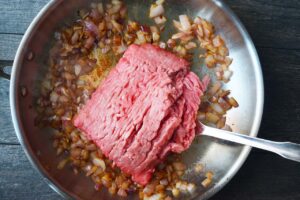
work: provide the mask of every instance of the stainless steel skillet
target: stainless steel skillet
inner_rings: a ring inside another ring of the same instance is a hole
[[[34,126],[35,111],[32,107],[38,86],[36,82],[42,78],[46,68],[46,60],[54,31],[60,26],[75,18],[77,9],[88,5],[90,1],[82,0],[51,0],[43,9],[34,20],[25,34],[17,52],[11,77],[10,98],[13,123],[18,137],[31,163],[40,171],[44,178],[53,189],[66,198],[83,199],[108,199],[112,198],[105,191],[97,192],[93,189],[93,183],[84,176],[75,176],[70,170],[56,170],[58,160],[52,147],[49,134],[44,133],[50,130],[41,130]],[[225,39],[229,49],[230,55],[234,60],[231,68],[234,72],[231,82],[226,87],[231,90],[234,97],[239,101],[240,107],[228,113],[228,122],[236,132],[256,136],[258,131],[261,119],[263,106],[263,80],[259,60],[254,46],[248,34],[238,19],[222,1],[216,0],[167,0],[166,9],[166,16],[170,19],[174,19],[180,14],[186,13],[192,16],[198,15],[213,22],[217,30]],[[206,168],[215,172],[214,183],[211,187],[206,189],[199,187],[195,196],[191,197],[197,199],[206,199],[210,197],[222,188],[235,174],[244,162],[251,148],[221,141],[203,136],[198,143],[194,144],[183,156],[191,169],[196,162],[204,163]],[[142,22],[148,22],[147,14],[150,2],[145,0],[130,0],[126,1],[129,10],[130,16]],[[186,177],[200,185],[201,177],[195,176],[191,171]],[[208,73],[197,65],[193,65],[193,70],[200,74]],[[34,52],[34,59],[30,61],[26,60],[29,52]],[[27,94],[24,98],[20,92],[23,87],[27,88]]]

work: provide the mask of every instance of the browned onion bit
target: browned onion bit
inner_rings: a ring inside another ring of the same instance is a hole
[[[187,51],[198,47],[194,40],[198,40],[201,49],[206,50],[205,54],[200,54],[199,58],[204,60],[206,66],[214,70],[216,77],[218,81],[210,85],[206,94],[202,99],[202,103],[198,117],[201,121],[215,127],[222,128],[227,127],[225,113],[233,107],[237,107],[239,103],[232,97],[228,97],[231,92],[222,90],[222,82],[227,83],[232,76],[233,72],[229,70],[229,66],[232,62],[232,59],[228,57],[229,53],[228,49],[224,40],[220,35],[216,35],[214,27],[211,23],[204,19],[197,17],[192,21],[187,15],[180,15],[178,21],[173,19],[173,24],[178,32],[172,35],[167,43],[169,48],[178,55],[187,59],[191,55]],[[185,45],[177,45],[181,43]]]

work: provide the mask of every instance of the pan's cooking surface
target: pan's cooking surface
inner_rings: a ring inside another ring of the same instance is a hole
[[[50,179],[52,187],[66,197],[71,196],[75,198],[90,199],[108,199],[112,197],[104,192],[96,192],[93,188],[93,183],[88,178],[79,175],[75,176],[72,171],[67,168],[61,171],[56,169],[58,160],[50,141],[49,134],[44,134],[45,130],[40,130],[33,125],[35,114],[34,109],[28,109],[36,96],[33,92],[29,92],[25,99],[19,93],[19,87],[24,84],[29,91],[35,91],[37,80],[41,79],[43,72],[42,66],[46,67],[45,63],[48,53],[45,47],[50,45],[54,31],[62,22],[66,22],[76,15],[76,10],[81,7],[89,5],[88,1],[80,0],[72,1],[72,5],[66,1],[59,0],[50,2],[47,7],[38,16],[28,30],[24,37],[17,54],[14,65],[11,88],[11,103],[13,120],[19,139],[27,151],[28,155],[36,167],[38,167],[45,177]],[[198,15],[210,21],[215,25],[217,32],[223,36],[226,42],[233,60],[231,68],[234,72],[231,82],[226,87],[232,91],[233,96],[239,101],[240,107],[228,113],[228,122],[235,131],[255,136],[258,130],[262,113],[263,97],[263,85],[259,61],[254,47],[249,37],[237,20],[221,1],[201,0],[182,1],[169,0],[165,5],[167,19],[173,19],[184,13],[193,16]],[[211,196],[223,186],[237,171],[247,156],[249,148],[204,137],[198,138],[200,142],[195,142],[185,154],[184,158],[190,169],[197,162],[204,163],[206,168],[215,172],[214,185],[206,191],[199,186],[197,199],[204,199]],[[129,10],[130,17],[144,23],[150,23],[147,14],[149,7],[149,1],[129,0],[125,2]],[[189,172],[186,178],[200,185],[202,179]],[[25,59],[28,49],[35,53],[36,59],[30,62]],[[200,74],[205,74],[198,66],[194,65],[193,70]]]

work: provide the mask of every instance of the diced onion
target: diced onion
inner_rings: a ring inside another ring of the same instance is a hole
[[[93,159],[93,164],[97,166],[102,168],[103,170],[104,172],[106,168],[105,162],[101,159],[97,158],[96,158]]]
[[[224,127],[226,122],[226,118],[224,117],[220,119],[217,123],[217,128],[221,129],[222,128]]]
[[[202,181],[201,185],[205,188],[207,188],[209,185],[210,187],[210,185],[212,182],[212,180],[208,178],[206,178],[206,179]]]
[[[189,19],[187,15],[180,15],[179,18],[182,28],[184,31],[187,31],[191,29],[191,24]]]
[[[204,167],[203,166],[202,164],[197,163],[194,168],[194,170],[197,174],[198,173],[202,172]]]
[[[163,199],[163,198],[162,194],[158,193],[156,194],[155,194],[149,197],[146,196],[144,199],[145,200],[159,200]]]
[[[112,15],[113,14],[115,14],[119,12],[122,6],[121,4],[117,4],[113,5],[113,7],[109,9],[108,10],[107,12]]]
[[[221,82],[218,82],[214,83],[214,84],[210,89],[208,92],[210,95],[213,95],[217,93],[221,87],[222,86]]]
[[[179,197],[180,193],[180,192],[177,188],[173,188],[172,190],[172,194],[175,198],[178,197]]]
[[[116,0],[112,0],[112,4],[115,5],[121,5],[122,3],[122,1]]]
[[[217,103],[213,103],[212,105],[211,103],[212,108],[218,113],[220,114],[224,114],[225,113],[222,107]]]
[[[230,79],[233,73],[232,71],[226,70],[225,72],[224,70],[223,78],[224,82],[228,82]]]
[[[223,109],[225,110],[229,110],[231,107],[232,106],[223,99],[224,98],[219,98],[218,102]]]
[[[104,54],[108,53],[111,49],[111,47],[107,45],[105,47],[101,49],[101,52]]]
[[[173,20],[173,24],[175,28],[181,31],[182,30],[182,26],[180,22],[175,20]]]
[[[224,44],[224,42],[220,36],[219,35],[215,37],[214,37],[213,41],[212,39],[213,44],[215,47],[219,47]]]
[[[140,44],[146,43],[146,39],[143,32],[141,31],[139,31],[135,34],[137,34],[138,39],[140,42]]]
[[[54,103],[58,101],[59,96],[54,90],[52,93],[51,91],[50,97],[50,101]]]
[[[215,66],[216,62],[216,60],[215,60],[213,55],[209,54],[208,54],[205,59],[205,64],[206,62],[207,67],[211,68]]]
[[[169,48],[174,48],[176,45],[176,41],[172,39],[169,39],[167,42]]]
[[[165,23],[167,19],[163,16],[157,16],[159,17],[155,17],[154,20],[156,24],[160,25]]]
[[[197,31],[196,31],[198,36],[201,38],[204,36],[204,32],[201,24],[197,26]]]
[[[185,45],[185,48],[189,50],[192,49],[196,48],[197,46],[198,45],[194,42],[187,42],[189,43]]]
[[[213,172],[209,171],[205,173],[205,177],[211,179],[213,178]]]
[[[157,26],[150,26],[150,30],[152,33],[156,32],[157,34],[159,32],[159,28],[158,30]]]
[[[74,65],[74,72],[77,77],[80,73],[81,71],[81,66],[79,64],[75,64],[77,65]]]
[[[182,32],[178,32],[180,33],[173,34],[171,38],[174,40],[179,39],[185,36],[186,34]]]
[[[219,116],[216,115],[212,113],[206,113],[206,119],[208,122],[217,123],[218,120],[220,119]]]
[[[98,36],[99,32],[98,34],[98,28],[97,27],[93,22],[89,21],[84,21],[85,28],[92,33],[96,35],[94,36]]]
[[[122,32],[122,25],[117,22],[114,20],[111,21],[113,26],[118,32]]]
[[[230,98],[228,99],[230,100],[228,100],[230,104],[234,107],[238,107],[239,105],[237,101],[232,97]]]
[[[127,46],[123,44],[120,46],[118,46],[117,51],[118,54],[122,54],[123,53],[127,50]]]
[[[166,47],[166,43],[164,42],[160,42],[159,45],[160,48],[165,49]]]
[[[160,38],[160,34],[159,36],[158,32],[153,32],[152,35],[153,42],[158,42]]]
[[[194,23],[197,24],[201,24],[202,19],[201,18],[197,16],[194,20]]]
[[[150,16],[150,18],[154,18],[159,16],[163,14],[164,13],[164,9],[162,5],[161,4],[157,5],[156,4],[152,4],[150,10],[149,18]]]
[[[194,193],[196,189],[196,185],[192,183],[191,183],[187,185],[187,191],[191,194],[193,194]]]
[[[199,112],[198,114],[198,118],[197,116],[198,120],[200,120],[201,121],[205,119],[205,113],[203,113]]]

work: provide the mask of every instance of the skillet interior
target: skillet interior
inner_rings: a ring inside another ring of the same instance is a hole
[[[34,126],[35,111],[32,107],[37,95],[39,81],[43,79],[43,75],[47,66],[48,48],[51,44],[54,30],[75,18],[77,9],[89,5],[89,1],[81,0],[66,1],[60,0],[53,0],[47,5],[47,9],[43,9],[31,25],[25,35],[18,50],[13,69],[11,84],[11,106],[14,125],[19,139],[33,165],[38,168],[50,185],[63,196],[79,199],[108,199],[112,198],[103,189],[100,193],[95,191],[91,180],[82,175],[75,176],[70,169],[57,170],[56,166],[59,161],[50,141],[50,134],[44,133],[51,130],[41,130]],[[231,68],[234,72],[231,82],[225,86],[232,91],[232,95],[238,100],[240,107],[229,112],[227,116],[229,125],[232,125],[234,131],[256,136],[261,119],[263,102],[263,85],[260,64],[254,47],[251,40],[237,19],[221,1],[201,0],[169,0],[166,4],[166,15],[168,19],[175,19],[180,14],[186,13],[191,16],[198,15],[210,21],[215,25],[217,32],[224,37],[230,52],[230,56],[234,60]],[[185,160],[190,170],[196,162],[204,163],[206,168],[215,172],[214,185],[206,190],[198,186],[197,199],[206,199],[223,187],[233,176],[241,166],[248,154],[250,148],[224,142],[203,136],[201,136],[184,155]],[[129,9],[130,17],[144,23],[149,21],[147,14],[150,2],[145,0],[129,0],[125,2]],[[202,177],[189,173],[186,178],[200,185]],[[200,76],[207,72],[196,63],[193,68]],[[30,62],[26,60],[26,55],[29,50],[34,51],[35,59]],[[20,86],[26,86],[28,94],[25,98],[20,95]]]

